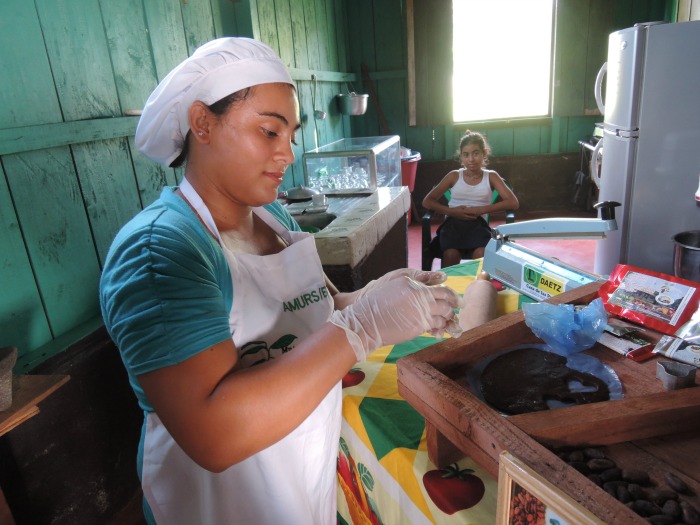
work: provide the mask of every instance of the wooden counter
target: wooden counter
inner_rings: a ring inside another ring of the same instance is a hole
[[[688,497],[690,503],[699,508],[697,495],[700,491],[700,465],[697,452],[700,448],[700,387],[667,392],[655,377],[657,358],[640,364],[599,345],[586,352],[611,366],[620,378],[624,389],[624,398],[610,401],[506,417],[497,412],[471,392],[466,378],[467,372],[487,357],[520,344],[541,343],[526,325],[522,312],[515,312],[469,331],[459,338],[446,340],[398,361],[398,392],[427,419],[429,456],[438,465],[445,465],[462,455],[468,455],[494,476],[498,476],[498,457],[502,451],[508,451],[551,482],[606,523],[647,523],[643,519],[563,461],[552,450],[561,447],[602,446],[607,456],[623,468],[644,468],[659,486],[666,472],[671,472],[687,482],[695,494]],[[597,296],[598,281],[548,300],[553,303],[587,304]]]
[[[373,279],[378,278],[389,271],[406,267],[408,263],[407,220],[407,213],[410,209],[410,193],[405,185],[397,187],[380,187],[370,195],[348,197],[330,196],[328,212],[338,216],[330,224],[314,235],[316,245],[325,273],[341,292],[349,292],[359,289]],[[287,208],[292,213],[304,208],[304,203],[296,203]]]
[[[336,219],[314,236],[319,254],[323,265],[346,265],[355,268],[372,253],[380,242],[398,221],[405,218],[407,212],[410,208],[410,193],[406,186],[378,188],[375,192],[361,199],[354,198],[359,202],[348,210],[341,213],[335,211],[335,201],[342,201],[343,197],[329,197],[330,206],[328,211],[339,215]]]

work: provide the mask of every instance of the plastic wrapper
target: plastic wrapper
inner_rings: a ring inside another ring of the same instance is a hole
[[[700,283],[695,282],[661,273],[626,265],[617,265],[607,281],[600,288],[599,295],[603,300],[607,312],[620,318],[628,320],[667,335],[673,335],[682,326],[690,320],[700,303]]]
[[[602,299],[596,299],[586,306],[578,306],[567,304],[554,305],[545,302],[524,304],[522,308],[526,325],[541,339],[554,350],[564,355],[569,355],[577,353],[592,347],[600,337],[607,324],[607,316]]]
[[[663,336],[653,350],[654,354],[662,355],[676,361],[700,367],[700,342],[693,342],[671,336]]]
[[[690,320],[680,327],[675,334],[678,337],[688,342],[698,345],[700,345],[700,304],[692,316]]]
[[[654,348],[653,353],[661,355],[677,361],[695,366],[700,368],[700,307],[698,307],[690,319],[677,330],[675,336],[663,336]]]

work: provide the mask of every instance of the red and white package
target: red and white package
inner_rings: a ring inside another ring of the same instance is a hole
[[[652,329],[665,334],[672,335],[693,315],[700,305],[700,283],[653,271],[626,265],[617,265],[607,281],[599,290],[599,295],[603,300],[605,308],[608,313]]]

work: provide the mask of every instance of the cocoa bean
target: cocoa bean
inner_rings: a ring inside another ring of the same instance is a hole
[[[661,510],[659,506],[649,501],[645,500],[636,500],[632,502],[632,508],[635,512],[643,517],[652,516],[657,514],[661,514]]]
[[[590,474],[586,476],[588,477],[587,478],[595,484],[599,486],[602,486],[602,481],[599,474]]]
[[[567,460],[571,462],[582,462],[586,459],[582,450],[574,450],[569,453],[567,457]]]
[[[583,462],[569,462],[568,464],[573,468],[581,473],[585,475],[590,474],[591,470],[587,465],[587,463]]]
[[[616,489],[616,499],[621,502],[626,503],[633,500],[632,496],[630,494],[626,485],[618,485]]]
[[[630,483],[627,488],[631,496],[636,500],[644,499],[646,498],[646,494],[643,488],[639,484]]]
[[[596,458],[594,459],[590,459],[586,464],[589,469],[594,472],[601,472],[608,469],[616,467],[616,464],[612,460],[605,458]]]
[[[599,474],[603,482],[621,480],[622,478],[622,470],[616,467],[614,467],[603,471]]]
[[[596,448],[589,447],[582,450],[586,458],[591,459],[604,459],[605,457],[604,453],[598,449]]]
[[[608,481],[603,483],[603,488],[607,490],[608,488],[615,490],[620,486],[627,486],[627,483],[621,480],[614,480],[612,481]]]
[[[681,517],[682,513],[680,505],[677,501],[673,500],[668,500],[663,504],[662,509],[663,513],[672,517],[676,519]]]
[[[684,523],[691,525],[700,525],[700,513],[698,513],[697,509],[689,503],[685,501],[681,500],[680,505],[682,511],[682,515]]]
[[[647,521],[653,525],[674,525],[674,518],[663,514],[655,515],[646,518]]]
[[[641,484],[645,484],[649,482],[649,476],[647,472],[641,470],[635,469],[623,469],[621,472],[621,478],[631,483]]]
[[[688,485],[680,478],[671,472],[664,473],[664,478],[669,487],[675,491],[681,493],[688,493],[689,489]]]
[[[659,505],[663,505],[666,501],[671,500],[678,500],[678,495],[676,492],[669,489],[661,488],[653,488],[648,490],[647,491],[647,496],[649,500]]]

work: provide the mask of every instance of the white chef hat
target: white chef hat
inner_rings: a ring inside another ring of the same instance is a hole
[[[260,84],[280,82],[294,84],[288,71],[274,51],[266,45],[253,39],[238,37],[227,37],[213,40],[201,46],[188,58],[170,72],[160,83],[147,100],[136,130],[135,141],[137,149],[153,160],[168,166],[181,154],[189,127],[188,109],[197,100],[210,105],[237,91]]]

